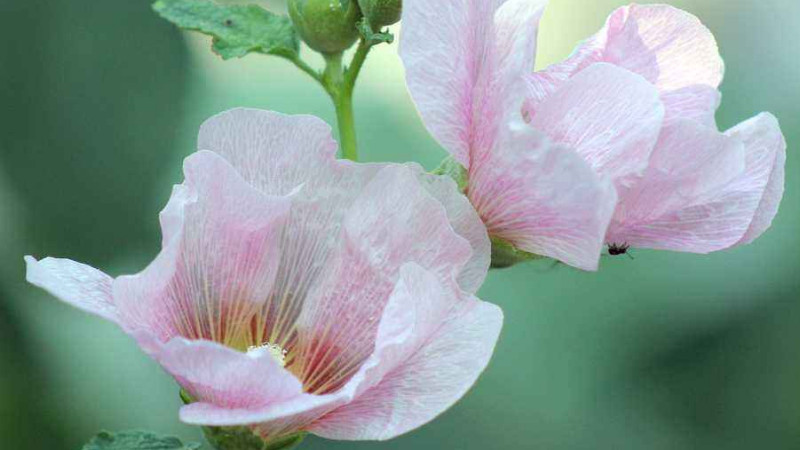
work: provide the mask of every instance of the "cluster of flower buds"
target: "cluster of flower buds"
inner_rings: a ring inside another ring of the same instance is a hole
[[[290,0],[288,4],[289,12],[295,27],[306,44],[311,48],[323,54],[333,54],[341,52],[352,46],[359,36],[358,23],[364,17],[374,29],[393,24],[400,20],[402,5],[402,0]]]

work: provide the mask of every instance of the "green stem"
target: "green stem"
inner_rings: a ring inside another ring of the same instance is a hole
[[[358,47],[345,76],[345,82],[350,86],[352,90],[359,75],[368,54],[372,47],[372,45],[368,43],[363,39],[359,43]]]
[[[325,55],[326,67],[321,81],[332,100],[336,111],[337,122],[343,158],[354,161],[358,161],[357,136],[355,126],[355,121],[353,107],[353,95],[356,82],[371,47],[366,41],[362,40],[359,45],[348,69],[343,68],[341,53]]]
[[[296,66],[315,80],[319,82],[324,84],[322,77],[319,72],[310,66],[298,56],[294,54],[294,56],[288,59]]]
[[[353,58],[349,67],[344,74],[343,86],[339,93],[339,98],[334,100],[336,106],[337,116],[342,144],[343,157],[355,161],[358,159],[357,140],[353,110],[353,94],[356,82],[371,47],[362,39]]]
[[[337,98],[333,99],[336,111],[337,121],[340,137],[343,158],[354,161],[358,161],[357,139],[352,98],[352,88],[339,93]]]
[[[336,112],[340,143],[343,158],[356,161],[358,157],[357,150],[357,142],[352,100],[353,84],[349,79],[347,71],[344,70],[342,62],[342,53],[325,55],[326,67],[323,76],[323,83],[333,102]]]
[[[343,54],[341,53],[329,54],[324,55],[326,66],[323,76],[324,84],[326,88],[331,96],[336,96],[343,82],[344,78],[343,67],[342,62]]]
[[[321,73],[310,66],[298,56],[287,58],[300,69],[321,84],[330,97],[335,107],[338,127],[343,158],[355,161],[358,159],[357,140],[353,107],[353,95],[356,82],[372,45],[363,38],[359,43],[358,47],[349,67],[345,69],[342,62],[343,54],[339,53],[323,55],[326,62],[325,70]]]

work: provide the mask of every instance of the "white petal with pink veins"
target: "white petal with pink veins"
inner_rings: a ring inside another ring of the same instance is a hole
[[[407,263],[416,263],[437,274],[441,280],[454,283],[473,253],[470,244],[452,230],[445,208],[418,182],[418,175],[413,168],[397,166],[384,168],[362,194],[345,217],[340,248],[328,265],[325,276],[310,294],[298,322],[299,361],[314,361],[299,369],[310,392],[328,392],[340,386],[352,376],[373,350],[374,338],[382,311],[397,281],[400,268]]]
[[[116,307],[112,297],[112,278],[104,273],[91,267],[71,260],[55,258],[46,258],[39,261],[30,256],[26,256],[27,273],[26,278],[28,282],[44,289],[53,295],[78,308],[114,322],[118,320]]]
[[[193,200],[183,204],[183,224],[155,261],[139,275],[119,277],[114,283],[114,297],[122,320],[128,329],[143,328],[164,339],[177,335],[188,338],[212,340],[239,347],[260,343],[242,327],[268,299],[275,280],[280,252],[279,241],[289,208],[288,199],[267,196],[246,183],[224,159],[212,152],[198,152],[186,160],[184,190],[191,192]]]
[[[716,216],[724,211],[725,205],[713,206],[720,196],[745,169],[745,156],[743,143],[725,136],[714,129],[703,127],[689,120],[674,122],[664,129],[651,159],[651,164],[640,181],[630,188],[620,191],[620,201],[607,237],[608,243],[627,244],[636,247],[656,248],[703,253],[724,248],[736,241],[741,218],[731,212]]]
[[[747,231],[737,245],[750,243],[757,238],[770,227],[780,205],[784,191],[786,152],[786,142],[777,119],[769,113],[763,113],[727,131],[725,134],[744,143],[747,165],[745,176],[737,184],[736,189],[750,190],[761,193],[759,205]]]
[[[575,149],[600,175],[613,179],[617,187],[629,186],[646,168],[663,122],[664,109],[656,89],[640,76],[608,64],[600,63],[588,68],[575,76],[542,102],[532,118],[531,125],[546,134],[555,142],[565,144]]]
[[[542,0],[449,0],[438,2],[433,7],[428,0],[405,0],[403,10],[400,54],[405,66],[408,87],[426,126],[439,143],[466,167],[470,167],[473,152],[486,151],[491,145],[496,130],[510,114],[519,114],[525,88],[522,75],[533,68],[539,18],[547,2]]]
[[[483,218],[491,234],[507,241],[524,251],[557,259],[573,266],[587,270],[596,270],[606,230],[616,205],[616,192],[610,180],[601,178],[575,151],[567,146],[553,143],[543,134],[524,125],[519,128],[507,130],[507,136],[501,141],[501,147],[480,165],[473,168],[470,174],[469,196]]]
[[[715,89],[719,86],[724,74],[724,67],[714,35],[702,24],[698,18],[687,12],[667,5],[634,5],[614,10],[609,17],[604,28],[577,47],[572,56],[563,62],[547,68],[544,72],[571,76],[597,62],[607,62],[639,74],[658,87],[659,91],[666,92],[696,85],[705,85]]]
[[[420,171],[420,181],[430,195],[437,199],[444,207],[454,231],[469,242],[472,248],[472,256],[461,271],[458,277],[458,281],[461,288],[470,293],[476,293],[483,283],[488,272],[491,260],[491,244],[485,227],[480,217],[466,196],[459,192],[456,184],[450,177],[431,175]]]
[[[635,5],[619,8],[610,15],[603,29],[578,46],[568,59],[527,77],[529,99],[526,104],[526,110],[535,111],[543,100],[571,78],[592,65],[601,62],[612,64],[640,75],[655,86],[663,97],[668,118],[675,117],[689,118],[682,114],[687,106],[691,106],[690,113],[703,123],[713,120],[713,113],[718,105],[718,99],[714,93],[721,83],[724,73],[724,66],[713,35],[694,15],[667,5]]]
[[[496,306],[481,302],[467,295],[460,296],[442,285],[435,275],[413,264],[403,267],[401,278],[395,289],[383,314],[376,340],[375,351],[354,379],[356,397],[354,401],[328,414],[312,427],[312,432],[326,438],[356,440],[384,440],[412,430],[430,421],[455,403],[474,383],[489,361],[503,321],[502,313]]]
[[[777,212],[782,197],[786,144],[776,119],[768,114],[762,114],[741,124],[723,135],[712,129],[705,129],[690,122],[668,128],[653,157],[654,164],[637,187],[625,193],[609,232],[608,242],[623,243],[643,247],[700,253],[705,253],[751,242],[768,228]]]

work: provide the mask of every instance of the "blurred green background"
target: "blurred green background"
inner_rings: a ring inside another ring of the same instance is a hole
[[[209,39],[180,32],[151,12],[148,1],[0,0],[0,246],[0,447],[10,449],[76,449],[99,429],[149,429],[199,441],[199,430],[179,424],[177,386],[116,327],[64,305],[24,282],[23,254],[66,256],[118,274],[139,271],[160,249],[156,215],[181,177],[180,161],[193,151],[195,134],[202,120],[229,107],[246,106],[317,115],[332,123],[333,111],[321,89],[283,60],[254,56],[224,63],[209,52]],[[502,306],[508,320],[491,366],[467,398],[430,425],[389,443],[338,443],[310,437],[304,449],[800,449],[800,159],[794,155],[800,140],[800,3],[796,0],[678,0],[668,2],[697,14],[715,33],[728,66],[718,123],[725,129],[765,109],[779,116],[789,144],[786,196],[774,227],[754,245],[708,256],[636,251],[635,258],[604,259],[601,271],[592,275],[542,262],[491,274],[480,296]],[[445,155],[422,127],[405,89],[395,45],[379,47],[369,59],[355,97],[363,160],[418,161],[431,168]],[[615,0],[552,0],[542,26],[538,66],[564,58],[576,43],[601,27],[609,11],[626,2]],[[282,11],[283,2],[273,1],[268,6]]]

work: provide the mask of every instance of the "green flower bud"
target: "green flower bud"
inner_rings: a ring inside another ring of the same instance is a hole
[[[359,33],[356,25],[362,16],[356,0],[289,0],[288,5],[289,13],[302,39],[313,49],[321,53],[330,54],[342,52],[351,46],[357,40]]]
[[[363,13],[373,28],[378,29],[385,26],[391,25],[399,21],[401,17],[402,7],[402,0],[358,0],[359,5]]]

